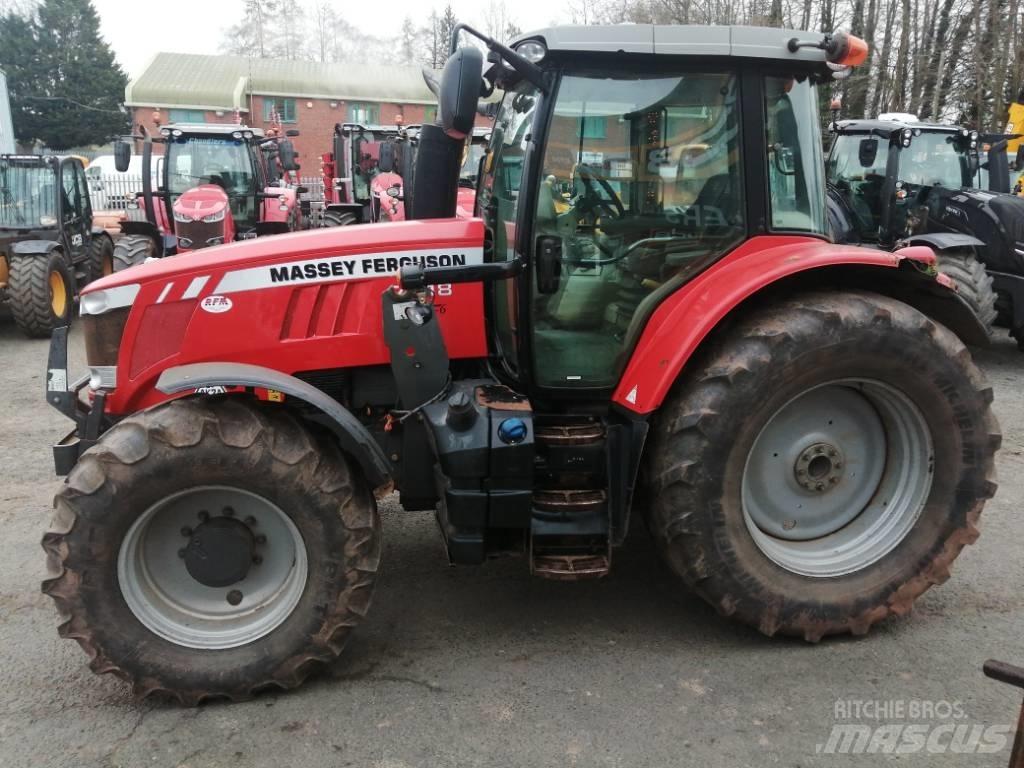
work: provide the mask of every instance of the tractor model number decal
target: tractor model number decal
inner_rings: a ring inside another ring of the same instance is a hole
[[[338,256],[268,265],[229,272],[223,276],[215,290],[217,295],[294,284],[309,284],[390,276],[395,274],[400,267],[417,264],[426,267],[446,267],[479,264],[483,262],[483,248],[467,248],[444,253],[433,250],[414,250],[343,257]]]
[[[229,297],[218,295],[212,295],[204,298],[200,305],[203,310],[210,313],[222,313],[227,312],[232,309],[233,303]]]

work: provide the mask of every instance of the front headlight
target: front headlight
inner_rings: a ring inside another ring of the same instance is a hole
[[[205,223],[213,223],[221,221],[225,218],[225,209],[220,210],[220,211],[203,217],[202,220]]]
[[[173,215],[175,221],[181,223],[190,223],[193,221],[192,217],[174,210]]]

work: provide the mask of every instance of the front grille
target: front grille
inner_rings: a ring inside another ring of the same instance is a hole
[[[220,221],[209,223],[198,220],[187,222],[175,222],[176,234],[183,247],[191,249],[200,249],[217,243],[209,243],[211,239],[220,238],[223,242],[224,232],[224,218]]]

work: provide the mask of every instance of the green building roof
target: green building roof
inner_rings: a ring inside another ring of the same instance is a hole
[[[140,76],[130,82],[125,89],[125,104],[129,107],[168,107],[219,110],[247,110],[249,106],[247,98],[249,94],[356,101],[407,103],[433,105],[437,100],[426,86],[418,66],[358,64],[323,64],[311,62],[161,52],[156,54]]]

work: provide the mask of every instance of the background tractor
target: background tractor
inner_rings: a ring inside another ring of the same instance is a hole
[[[891,248],[909,244],[926,244],[938,250],[938,267],[956,279],[959,291],[987,327],[999,319],[1020,342],[1024,328],[1024,200],[1008,194],[1005,139],[990,146],[985,163],[990,190],[975,189],[983,163],[979,150],[979,134],[963,128],[914,122],[852,120],[836,123],[834,141],[827,161],[830,213],[836,239],[840,242],[864,242]]]
[[[234,124],[176,124],[161,126],[158,139],[143,131],[142,192],[126,220],[120,223],[123,236],[117,241],[114,257],[115,269],[120,270],[143,263],[146,259],[184,253],[232,241],[298,230],[304,225],[299,195],[306,190],[289,178],[300,168],[291,141],[277,136],[267,137],[262,130]],[[131,144],[120,140],[114,147],[119,170],[127,170],[131,153]],[[156,177],[153,171],[153,143],[160,143],[165,150]],[[152,179],[159,178],[158,189],[152,189]]]
[[[817,86],[867,56],[857,38],[765,28],[628,25],[550,28],[518,38],[511,48],[460,24],[485,46],[454,49],[440,78],[440,123],[421,127],[413,193],[418,221],[323,229],[155,262],[97,283],[81,297],[90,383],[68,387],[66,332],[51,340],[46,398],[76,425],[53,450],[57,471],[68,476],[44,543],[50,575],[43,585],[63,616],[60,633],[81,643],[97,672],[114,672],[140,695],[163,692],[187,704],[296,686],[317,666],[334,660],[367,610],[382,551],[376,498],[397,488],[403,509],[434,511],[450,562],[464,567],[519,554],[535,577],[570,580],[604,577],[639,514],[673,572],[720,613],[772,635],[863,634],[886,616],[906,614],[923,591],[946,580],[959,551],[977,538],[979,514],[994,490],[993,458],[1000,439],[988,388],[964,344],[985,341],[985,330],[922,245],[888,252],[829,243]],[[459,178],[481,94],[504,92],[481,171],[473,218],[456,218]]]
[[[23,332],[30,337],[46,337],[54,328],[71,323],[78,288],[113,271],[113,242],[103,230],[92,226],[92,209],[81,160],[77,158],[33,155],[0,155],[0,306],[6,306]]]
[[[415,155],[414,145],[418,127],[346,124],[335,124],[331,151],[320,156],[325,195],[324,207],[320,215],[320,225],[329,227],[384,221],[398,221],[406,219],[405,180],[411,179]]]

